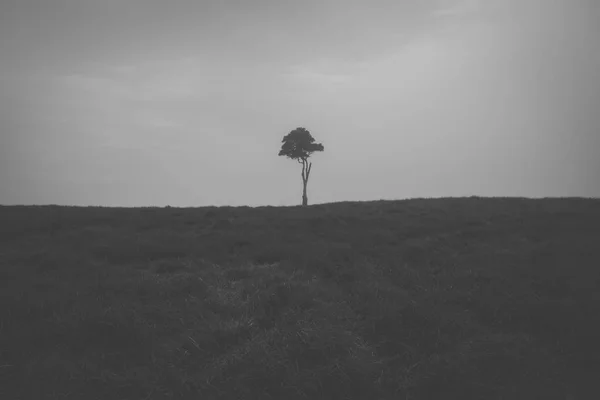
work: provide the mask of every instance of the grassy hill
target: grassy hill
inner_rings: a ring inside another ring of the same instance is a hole
[[[600,199],[443,198],[396,201],[350,202],[302,207],[121,208],[34,206],[0,207],[0,398],[7,399],[459,399],[600,399]]]

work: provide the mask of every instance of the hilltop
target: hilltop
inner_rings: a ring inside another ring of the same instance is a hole
[[[315,399],[600,399],[600,340],[600,200],[575,198],[522,199],[475,197],[339,203],[298,207],[108,208],[96,207],[0,206],[0,397],[9,399],[200,399]]]

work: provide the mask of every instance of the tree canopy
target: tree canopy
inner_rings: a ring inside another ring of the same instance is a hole
[[[305,160],[315,151],[324,151],[324,146],[319,143],[314,143],[315,140],[308,130],[302,127],[298,127],[285,136],[282,141],[282,146],[278,156],[285,156],[292,159]]]

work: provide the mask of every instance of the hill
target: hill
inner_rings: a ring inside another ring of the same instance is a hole
[[[0,397],[8,399],[421,399],[600,399],[600,254],[600,199],[445,198],[325,204],[305,207],[105,208],[96,207],[0,206]]]

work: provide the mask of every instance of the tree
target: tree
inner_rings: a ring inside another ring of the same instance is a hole
[[[312,164],[308,162],[308,159],[314,151],[324,151],[324,146],[319,143],[314,143],[315,141],[309,131],[302,127],[298,127],[285,136],[282,141],[282,146],[278,156],[285,156],[296,161],[302,165],[302,175],[303,187],[302,206],[306,206],[308,204],[307,195],[307,185],[311,170]]]

